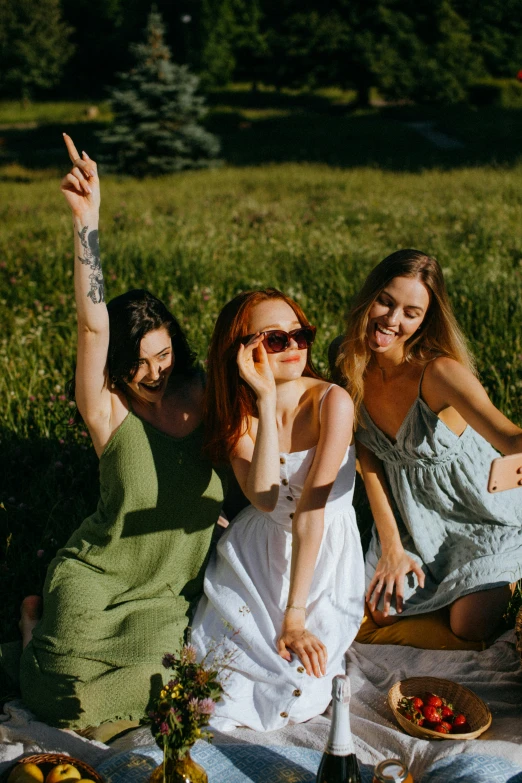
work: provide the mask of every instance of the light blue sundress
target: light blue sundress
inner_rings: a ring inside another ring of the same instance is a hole
[[[496,494],[486,491],[491,461],[499,455],[493,447],[469,425],[459,438],[430,408],[421,397],[421,378],[418,395],[402,423],[394,442],[378,428],[362,404],[362,422],[355,437],[381,460],[392,496],[395,516],[404,549],[423,566],[425,585],[421,590],[413,574],[408,575],[405,586],[403,616],[425,613],[453,603],[458,598],[470,593],[512,583],[522,578],[522,490],[515,489]],[[367,587],[373,576],[382,551],[374,524],[372,539],[366,556],[365,573]],[[377,608],[382,609],[383,596]],[[393,605],[389,614],[396,613]]]

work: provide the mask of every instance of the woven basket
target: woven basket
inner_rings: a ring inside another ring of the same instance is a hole
[[[467,740],[476,738],[489,728],[493,719],[489,709],[484,702],[469,689],[457,683],[447,680],[428,676],[410,678],[397,682],[390,690],[388,694],[388,703],[397,721],[404,731],[412,736],[422,739]],[[469,733],[457,734],[442,734],[415,724],[400,713],[397,708],[400,700],[404,697],[418,696],[422,699],[426,692],[433,693],[445,699],[454,706],[456,712],[465,714],[471,729]]]
[[[18,766],[30,763],[38,765],[44,774],[44,779],[53,767],[60,764],[69,763],[76,767],[82,773],[82,777],[90,779],[96,783],[105,783],[104,779],[89,765],[82,761],[64,754],[39,754],[28,756],[18,761],[3,774],[1,779],[2,783],[7,780],[13,769]]]
[[[522,665],[522,605],[521,605],[518,612],[516,620],[515,628],[517,643],[517,649],[519,653],[521,660]]]

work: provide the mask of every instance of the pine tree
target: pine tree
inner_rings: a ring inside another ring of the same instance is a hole
[[[203,96],[198,94],[199,79],[189,71],[188,66],[172,63],[169,49],[164,42],[164,28],[160,14],[154,10],[149,16],[146,31],[146,43],[132,45],[135,65],[129,72],[119,76],[119,84],[111,90],[110,99],[115,118],[113,124],[101,134],[105,160],[110,168],[137,176],[165,174],[190,168],[209,167],[220,151],[218,139],[198,124],[206,112]]]

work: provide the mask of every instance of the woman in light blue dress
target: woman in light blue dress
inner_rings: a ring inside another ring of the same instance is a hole
[[[378,625],[449,606],[451,630],[463,639],[484,640],[498,627],[518,579],[522,578],[522,488],[491,495],[486,488],[491,461],[500,455],[522,452],[522,431],[493,405],[476,376],[474,364],[449,304],[442,273],[437,261],[416,250],[400,250],[389,256],[370,273],[352,308],[337,363],[357,409],[357,451],[375,524],[366,560],[367,604]]]

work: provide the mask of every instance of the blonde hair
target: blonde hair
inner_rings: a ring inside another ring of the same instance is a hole
[[[454,359],[476,374],[475,362],[468,348],[466,339],[457,322],[449,300],[441,268],[436,259],[414,249],[398,250],[387,257],[372,270],[355,298],[347,319],[346,334],[342,342],[336,363],[355,405],[356,422],[360,422],[359,413],[364,394],[364,378],[372,353],[367,341],[367,329],[369,312],[376,299],[390,282],[397,277],[418,278],[426,287],[431,294],[429,307],[420,328],[405,344],[405,361],[423,363],[438,356],[446,356]]]

